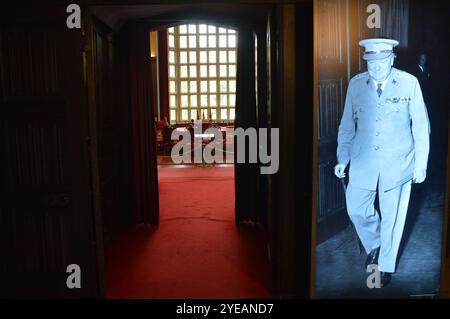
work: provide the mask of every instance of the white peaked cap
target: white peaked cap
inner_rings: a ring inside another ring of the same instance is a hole
[[[366,39],[359,41],[359,45],[365,48],[363,59],[368,60],[381,59],[385,58],[389,56],[393,53],[393,47],[397,46],[399,43],[398,41],[390,39],[376,38]]]

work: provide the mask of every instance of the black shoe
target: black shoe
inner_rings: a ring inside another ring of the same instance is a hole
[[[378,264],[378,259],[380,248],[380,247],[373,249],[369,254],[366,259],[365,264],[365,268],[367,271],[367,267],[372,264]]]
[[[385,287],[386,286],[390,283],[391,279],[391,273],[387,272],[380,272],[380,277],[381,287]]]

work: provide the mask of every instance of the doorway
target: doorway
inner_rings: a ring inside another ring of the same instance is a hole
[[[166,59],[167,82],[163,81],[161,64],[139,64],[145,59],[152,61],[151,32],[162,28],[133,21],[118,31],[112,30],[112,51],[116,56],[111,60],[116,90],[113,94],[119,115],[116,119],[122,132],[128,132],[129,139],[123,139],[118,147],[123,160],[117,166],[123,179],[119,184],[128,190],[123,194],[117,193],[119,203],[116,218],[112,219],[107,208],[108,194],[102,193],[102,182],[99,189],[102,199],[103,224],[113,225],[107,235],[105,267],[106,297],[123,298],[178,298],[269,297],[269,266],[265,225],[249,218],[240,219],[234,205],[239,176],[246,169],[244,164],[237,171],[233,163],[185,163],[181,166],[168,160],[168,152],[175,144],[158,143],[158,130],[168,128],[172,130],[190,131],[200,129],[200,147],[203,151],[212,140],[206,130],[214,127],[223,134],[222,147],[234,151],[228,130],[234,128],[235,107],[238,102],[237,49],[233,53],[228,46],[232,41],[237,42],[237,32],[214,24],[196,23],[184,23],[166,28],[164,36],[167,42]],[[177,41],[178,48],[189,49],[191,39],[195,38],[195,60],[191,51],[178,52],[175,59],[171,56],[170,41],[177,33],[180,37]],[[183,48],[183,31],[186,31],[186,48]],[[241,191],[239,196],[245,199],[247,193]],[[211,48],[215,37],[216,48]],[[190,77],[191,72],[196,72],[196,77]],[[167,99],[162,89],[167,88]],[[222,48],[222,38],[227,46]],[[99,172],[104,166],[99,162]],[[171,74],[171,66],[177,69]],[[164,110],[164,98],[168,102]],[[196,153],[193,144],[192,157]],[[197,34],[192,33],[194,24]],[[155,111],[155,99],[158,107]]]

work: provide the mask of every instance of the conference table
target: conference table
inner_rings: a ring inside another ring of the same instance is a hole
[[[224,160],[225,162],[226,153],[228,149],[226,144],[232,144],[234,140],[233,127],[219,126],[220,130],[222,134],[223,141],[222,145],[222,149],[219,149],[216,144],[216,150],[219,150],[223,152]],[[200,145],[193,144],[191,148],[192,153],[196,148],[200,147],[203,149],[209,143],[214,140],[214,134],[210,133],[205,133],[202,129],[202,133],[194,133],[194,139],[200,139],[201,141]],[[174,129],[181,133],[181,132],[192,131],[192,129],[185,127],[178,127]],[[202,165],[204,161],[202,159],[202,163],[196,163]],[[232,152],[234,152],[233,148],[231,145]],[[176,144],[179,141],[175,141]]]

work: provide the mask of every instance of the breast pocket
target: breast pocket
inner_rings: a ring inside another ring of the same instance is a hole
[[[387,98],[385,102],[386,109],[385,113],[387,114],[398,115],[402,115],[409,114],[409,106],[410,98],[408,97],[394,97],[390,98]]]
[[[386,104],[386,115],[395,116],[404,116],[408,115],[409,117],[409,103],[407,102],[401,102],[397,103],[390,103]]]

